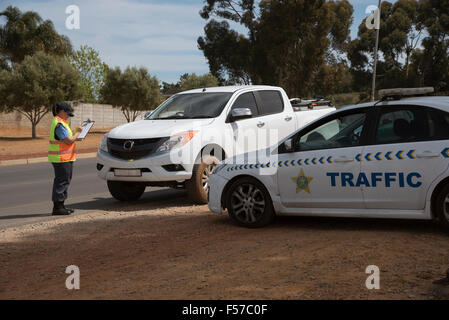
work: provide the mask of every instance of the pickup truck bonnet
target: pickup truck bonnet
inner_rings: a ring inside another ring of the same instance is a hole
[[[143,139],[154,138],[169,137],[175,134],[191,130],[197,130],[214,122],[214,119],[187,119],[185,120],[143,120],[123,125],[116,128],[109,132],[109,138],[122,139]]]

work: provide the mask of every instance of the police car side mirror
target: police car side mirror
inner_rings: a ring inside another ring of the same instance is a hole
[[[288,152],[294,151],[293,150],[293,140],[291,139],[289,139],[284,142],[284,150]]]

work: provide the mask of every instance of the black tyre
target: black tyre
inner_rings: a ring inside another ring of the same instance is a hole
[[[258,181],[249,177],[245,177],[236,181],[230,186],[226,195],[226,205],[230,217],[237,225],[249,228],[260,228],[268,225],[273,222],[275,218],[275,214],[271,198],[265,187]]]
[[[449,230],[449,184],[448,184],[441,190],[436,199],[436,214],[439,222],[448,232]]]
[[[209,185],[208,186],[210,176],[215,168],[219,162],[218,158],[212,156],[208,156],[203,159],[201,163],[195,165],[192,174],[192,178],[186,182],[186,188],[189,196],[195,203],[200,204],[207,204],[207,196]]]
[[[143,184],[133,182],[111,181],[107,181],[108,188],[112,196],[116,199],[123,202],[134,201],[139,200],[145,191],[146,186]]]

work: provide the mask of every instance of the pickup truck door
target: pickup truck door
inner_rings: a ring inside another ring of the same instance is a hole
[[[232,153],[234,155],[238,155],[262,149],[267,147],[266,136],[267,138],[267,125],[268,119],[260,116],[259,109],[254,96],[253,92],[246,92],[237,97],[237,98],[228,114],[227,127],[231,130],[233,142],[231,146],[233,148]],[[248,108],[251,110],[253,117],[249,119],[245,119],[236,121],[231,121],[231,114],[232,110],[237,108]]]
[[[293,150],[280,150],[277,174],[279,188],[282,204],[289,209],[298,208],[298,212],[302,208],[364,208],[364,204],[361,187],[357,185],[361,168],[361,163],[357,161],[358,156],[362,153],[364,148],[361,144],[366,125],[366,112],[358,110],[332,115],[295,135],[291,141]]]
[[[285,138],[291,134],[296,130],[296,120],[294,111],[291,105],[285,103],[283,98],[280,92],[276,90],[259,90],[254,93],[257,103],[260,115],[258,125],[264,127],[268,132],[268,139],[267,144],[264,148],[275,144],[279,141]]]

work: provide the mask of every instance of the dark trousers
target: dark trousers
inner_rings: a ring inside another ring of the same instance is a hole
[[[55,175],[53,187],[52,198],[52,202],[64,202],[68,196],[67,192],[72,178],[73,166],[73,162],[67,162],[65,163],[52,163],[54,169]]]

